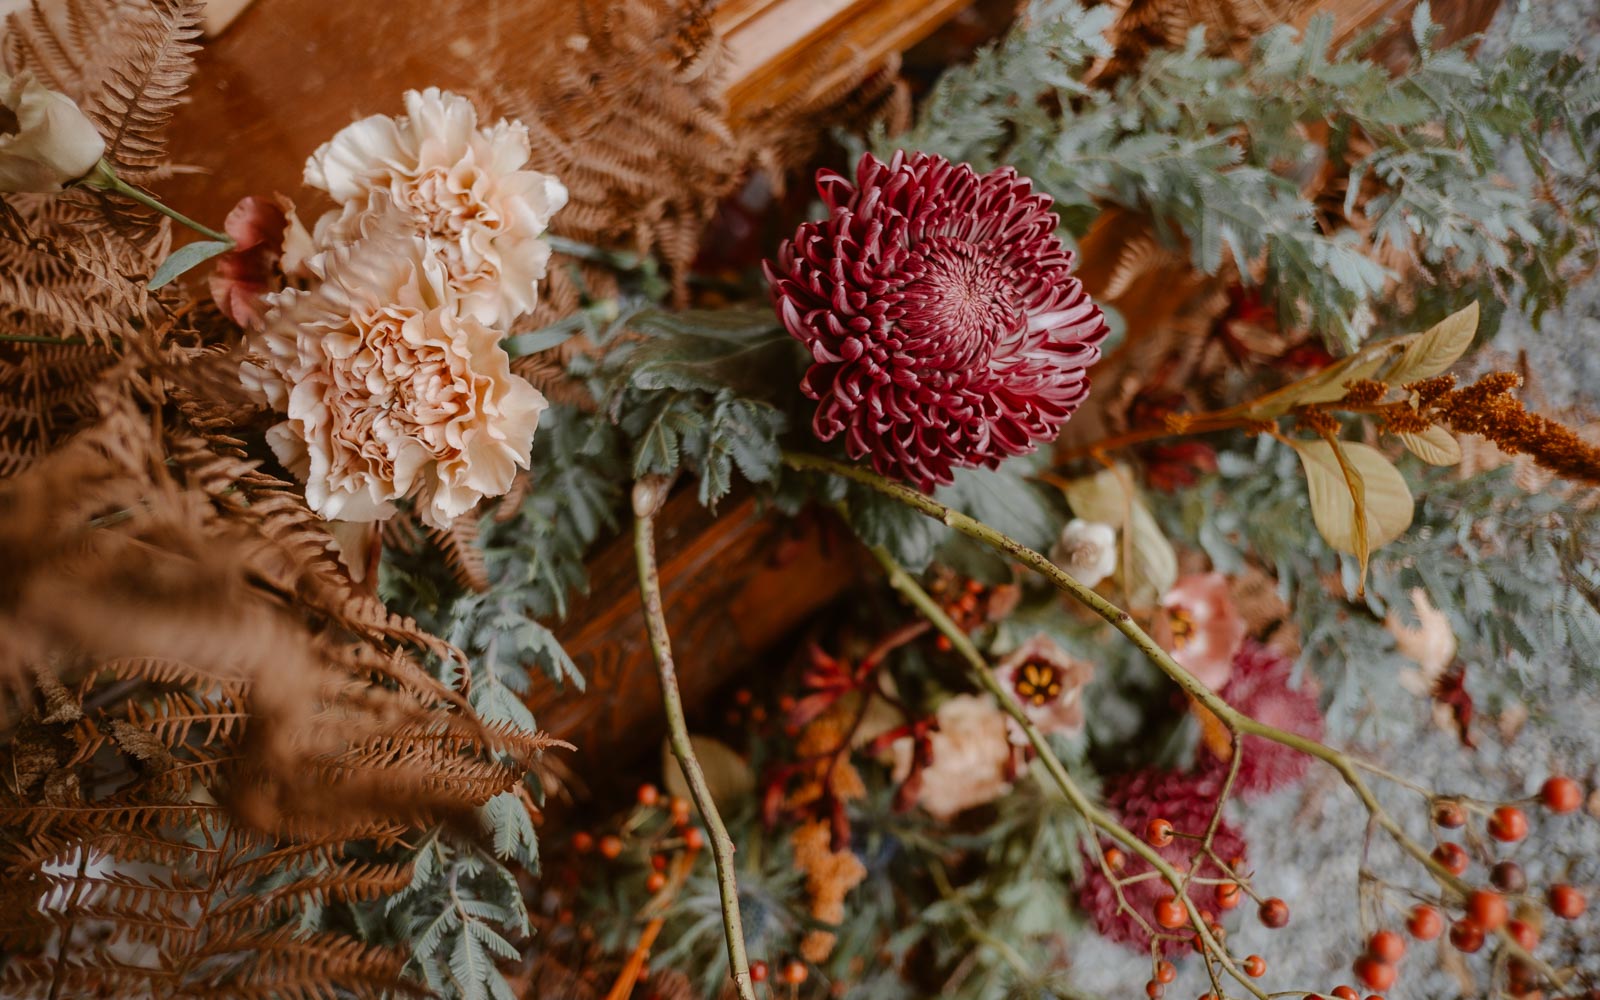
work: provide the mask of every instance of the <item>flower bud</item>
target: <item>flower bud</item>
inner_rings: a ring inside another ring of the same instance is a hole
[[[69,97],[46,88],[28,73],[13,78],[0,72],[0,192],[59,192],[68,184],[84,177],[95,167],[104,152],[104,140],[83,112]]]

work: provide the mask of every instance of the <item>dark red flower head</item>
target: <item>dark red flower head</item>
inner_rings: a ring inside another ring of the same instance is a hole
[[[1152,819],[1166,819],[1178,832],[1200,838],[1206,832],[1222,790],[1220,777],[1210,773],[1149,770],[1119,776],[1108,781],[1103,793],[1107,809],[1129,830],[1142,833]],[[1079,902],[1102,936],[1147,953],[1152,941],[1144,926],[1156,927],[1155,910],[1159,901],[1174,894],[1171,886],[1161,878],[1137,877],[1154,869],[1144,860],[1128,851],[1126,866],[1120,874],[1124,900],[1144,918],[1145,926],[1121,908],[1114,886],[1101,868],[1098,856],[1084,849],[1084,878],[1079,887]],[[1248,855],[1244,837],[1225,819],[1218,824],[1211,849],[1238,872]],[[1158,851],[1169,862],[1191,865],[1200,841],[1179,837]],[[1188,894],[1200,910],[1217,910],[1215,885],[1190,884]],[[1201,858],[1196,874],[1203,879],[1224,878],[1225,872],[1213,860]],[[1182,950],[1178,939],[1163,939],[1158,946],[1163,954],[1172,955]]]
[[[1218,695],[1230,705],[1256,720],[1304,737],[1321,740],[1324,730],[1324,720],[1314,693],[1305,682],[1298,687],[1291,685],[1293,661],[1269,646],[1247,639],[1234,657],[1232,675]],[[1235,794],[1246,799],[1283,789],[1303,780],[1311,759],[1303,753],[1261,737],[1247,736],[1243,741],[1239,773],[1234,786]],[[1199,767],[1224,777],[1230,765],[1202,746]]]
[[[985,175],[933,155],[898,152],[888,165],[868,154],[858,163],[856,184],[829,170],[818,173],[818,190],[831,211],[826,220],[805,223],[765,267],[777,311],[788,331],[808,346],[814,361],[800,388],[819,403],[812,426],[823,441],[842,433],[852,458],[870,457],[877,471],[927,489],[951,482],[954,466],[994,466],[1053,437],[1089,392],[1086,369],[1097,360],[1106,329],[1101,311],[1070,274],[1074,257],[1058,240],[1050,200],[1008,166]]]

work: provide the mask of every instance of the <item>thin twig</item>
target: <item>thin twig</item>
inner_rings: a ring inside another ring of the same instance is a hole
[[[644,615],[651,645],[657,665],[671,748],[685,776],[693,800],[706,824],[716,869],[731,975],[742,1000],[756,1000],[746,949],[734,865],[734,845],[712,797],[706,778],[693,750],[677,680],[664,611],[654,543],[654,518],[667,491],[667,482],[659,477],[636,484],[634,491],[636,557]]]

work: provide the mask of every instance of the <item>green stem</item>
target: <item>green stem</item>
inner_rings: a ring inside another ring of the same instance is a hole
[[[86,345],[86,341],[80,338],[63,338],[33,335],[7,334],[0,334],[0,342],[71,346],[79,346]]]
[[[734,865],[734,845],[716,806],[690,738],[678,683],[665,617],[654,543],[654,516],[666,491],[664,483],[640,483],[635,488],[635,551],[644,615],[651,646],[656,660],[671,748],[686,778],[693,799],[706,825],[716,869],[731,975],[742,1000],[756,1000],[747,956]]]
[[[224,233],[213,230],[171,208],[144,192],[122,180],[105,160],[101,160],[90,174],[81,183],[91,188],[113,192],[160,213],[189,228],[214,240],[235,246],[235,241]]]

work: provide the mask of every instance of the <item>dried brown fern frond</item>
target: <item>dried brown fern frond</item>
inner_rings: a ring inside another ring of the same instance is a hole
[[[4,56],[8,73],[31,72],[75,100],[100,130],[106,142],[105,158],[128,183],[143,184],[165,169],[165,130],[191,76],[203,5],[197,0],[67,0],[47,6],[36,1],[31,8],[8,18]],[[170,244],[170,227],[163,217],[127,199],[96,190],[73,189],[59,199],[144,254],[153,262],[164,256]]]

